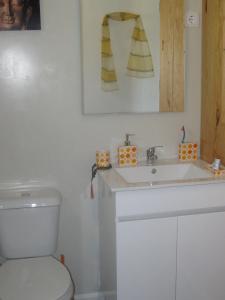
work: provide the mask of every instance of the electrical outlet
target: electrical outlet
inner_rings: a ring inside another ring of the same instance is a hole
[[[199,27],[200,25],[200,18],[199,13],[191,11],[188,11],[186,14],[186,27]]]

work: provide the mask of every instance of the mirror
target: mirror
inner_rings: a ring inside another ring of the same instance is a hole
[[[82,42],[83,68],[83,109],[85,114],[106,113],[138,113],[183,111],[184,101],[184,27],[183,22],[184,0],[81,0]]]

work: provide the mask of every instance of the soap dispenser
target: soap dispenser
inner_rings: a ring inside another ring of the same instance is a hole
[[[118,162],[119,166],[123,167],[124,166],[136,166],[137,164],[137,149],[136,145],[132,145],[130,139],[131,136],[134,136],[134,134],[126,134],[126,137],[123,146],[119,146],[118,151]]]

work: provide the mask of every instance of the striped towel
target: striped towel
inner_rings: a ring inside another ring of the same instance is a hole
[[[109,19],[116,21],[121,21],[134,20],[135,24],[132,36],[131,46],[131,50],[129,56],[127,68],[127,75],[134,77],[141,78],[146,78],[154,76],[154,71],[151,53],[147,38],[140,15],[124,12],[115,12],[106,15],[103,20],[102,27],[102,48],[101,52],[102,64],[101,76],[102,82],[102,89],[105,91],[109,91],[118,90],[117,76],[115,68],[110,36]]]

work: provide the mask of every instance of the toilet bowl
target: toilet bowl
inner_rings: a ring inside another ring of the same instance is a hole
[[[61,194],[56,190],[52,188],[17,188],[9,190],[0,190],[0,255],[7,260],[0,267],[0,300],[69,300],[73,299],[73,284],[69,273],[66,267],[52,256],[56,251],[58,235],[58,228],[59,214],[61,203]]]
[[[68,270],[59,262],[55,258],[51,257],[43,257],[26,259],[8,260],[0,267],[0,299],[3,300],[71,300],[73,295],[73,285]]]

